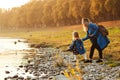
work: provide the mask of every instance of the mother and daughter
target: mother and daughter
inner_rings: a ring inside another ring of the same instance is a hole
[[[93,58],[94,51],[96,48],[99,53],[99,59],[95,62],[103,62],[103,55],[102,51],[106,48],[104,47],[108,47],[107,46],[110,42],[107,36],[103,36],[101,32],[99,31],[99,27],[95,24],[91,22],[88,18],[82,18],[82,21],[83,29],[86,33],[86,37],[81,39],[79,36],[79,33],[77,32],[73,32],[72,37],[73,35],[73,39],[72,43],[67,51],[73,51],[74,59],[75,62],[76,60],[76,55],[77,55],[79,54],[84,56],[84,60],[85,64],[87,62],[92,62]],[[89,59],[87,59],[86,52],[85,48],[84,47],[83,41],[88,40],[86,39],[90,39],[90,40],[92,44],[92,45],[90,49]]]

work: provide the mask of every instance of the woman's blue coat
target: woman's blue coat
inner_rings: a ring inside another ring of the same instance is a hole
[[[86,51],[84,47],[84,45],[82,41],[83,40],[77,39],[75,40],[73,40],[72,43],[69,48],[71,50],[73,50],[74,46],[75,45],[79,53],[80,54],[84,54]],[[80,48],[81,46],[82,48],[83,49]]]
[[[103,49],[107,46],[110,42],[107,36],[103,36],[99,31],[99,27],[95,24],[93,23],[89,23],[88,27],[88,34],[86,36],[86,37],[82,39],[84,41],[90,38],[89,37],[88,35],[89,34],[90,36],[91,34],[97,38],[97,42],[100,48]],[[90,42],[95,43],[93,41]]]

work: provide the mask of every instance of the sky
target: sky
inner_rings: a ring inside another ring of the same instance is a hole
[[[5,8],[6,9],[14,7],[18,7],[30,1],[31,0],[0,0],[0,8]]]

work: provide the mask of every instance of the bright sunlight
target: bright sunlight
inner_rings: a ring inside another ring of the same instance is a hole
[[[16,7],[18,7],[30,1],[31,0],[0,0],[0,8],[5,8],[6,9]]]

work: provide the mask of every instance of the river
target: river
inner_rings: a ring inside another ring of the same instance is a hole
[[[25,59],[24,61],[23,57],[26,53],[23,51],[30,49],[29,46],[29,45],[26,41],[25,39],[13,38],[0,37],[0,80],[4,80],[4,77],[9,75],[4,74],[6,73],[4,72],[8,70],[11,71],[15,71],[16,68],[15,67],[21,64],[25,64]]]

